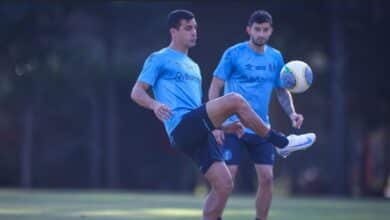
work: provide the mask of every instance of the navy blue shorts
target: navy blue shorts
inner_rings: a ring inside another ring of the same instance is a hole
[[[211,131],[215,129],[207,114],[205,104],[184,115],[183,118],[173,131],[172,130],[171,137],[171,142],[172,146],[185,154],[191,158],[197,165],[203,174],[205,174],[212,164],[217,161],[223,161],[222,150],[218,145]]]
[[[236,135],[230,134],[225,134],[225,140],[223,146],[223,155],[226,165],[240,165],[241,155],[242,152],[245,148],[248,152],[250,157],[255,164],[268,165],[273,165],[275,160],[275,153],[274,146],[263,138],[257,135],[253,134],[245,133],[243,137],[239,139]]]

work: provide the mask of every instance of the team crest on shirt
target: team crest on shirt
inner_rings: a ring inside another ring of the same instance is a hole
[[[268,68],[270,72],[275,72],[276,71],[276,67],[277,65],[275,63],[271,64],[272,63],[268,64]]]

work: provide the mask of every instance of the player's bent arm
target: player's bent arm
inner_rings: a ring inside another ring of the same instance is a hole
[[[210,100],[217,98],[221,95],[221,90],[223,89],[224,85],[224,80],[218,78],[214,76],[212,80],[212,82],[210,86],[208,95]]]
[[[150,87],[151,86],[147,84],[139,81],[137,81],[134,86],[131,93],[131,99],[139,105],[145,108],[152,110],[154,110],[155,107],[157,103],[153,98],[151,98],[147,92],[147,91]]]
[[[277,98],[281,106],[285,112],[290,118],[291,113],[295,113],[295,108],[293,102],[293,100],[291,94],[287,89],[283,88],[277,88],[276,90]]]

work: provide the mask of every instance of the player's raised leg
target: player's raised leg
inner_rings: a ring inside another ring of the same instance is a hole
[[[206,103],[206,108],[208,116],[211,121],[216,128],[221,127],[222,123],[229,117],[235,114],[237,115],[244,126],[250,128],[254,131],[260,136],[265,138],[273,144],[278,147],[284,148],[288,144],[288,140],[285,136],[278,133],[274,131],[267,127],[260,117],[254,112],[245,99],[240,95],[236,93],[230,93],[223,96],[212,100]]]

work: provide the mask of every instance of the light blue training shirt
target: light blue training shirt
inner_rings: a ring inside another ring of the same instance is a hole
[[[273,88],[281,86],[279,75],[280,71],[284,64],[283,57],[279,51],[267,45],[265,45],[264,53],[257,53],[249,46],[249,42],[245,41],[232,46],[225,51],[213,75],[218,78],[225,81],[224,88],[224,94],[235,92],[241,94],[248,102],[254,110],[270,128],[268,112],[270,100]],[[230,122],[238,120],[238,116],[234,115],[225,122]],[[245,132],[254,133],[251,129],[246,128]]]
[[[143,82],[151,86],[152,88],[155,99],[169,107],[172,111],[172,117],[164,122],[165,130],[170,137],[171,133],[181,120],[183,115],[200,106],[201,105],[202,89],[201,80],[202,80],[199,66],[190,58],[185,54],[168,47],[167,47],[151,54],[146,60],[142,70],[138,78],[138,81]]]

